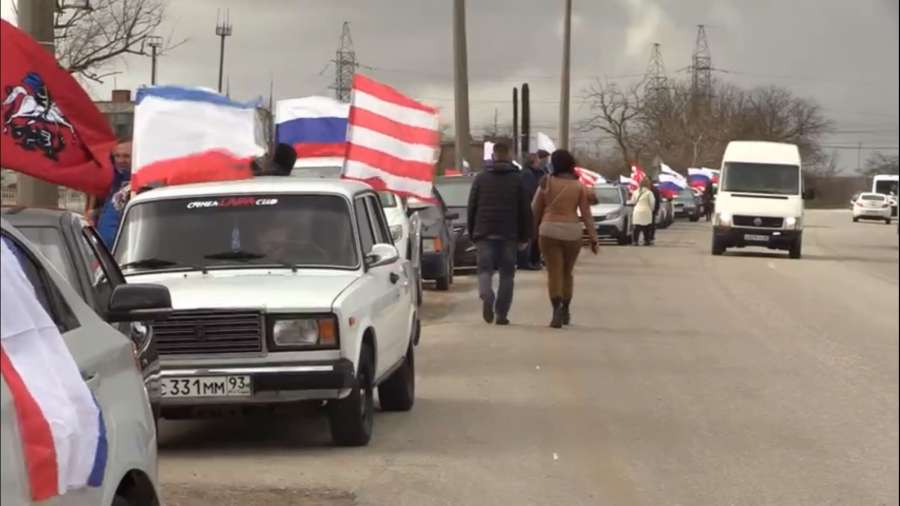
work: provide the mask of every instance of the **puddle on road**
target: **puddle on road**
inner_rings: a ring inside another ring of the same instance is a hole
[[[229,487],[218,484],[168,484],[162,486],[163,498],[167,506],[275,506],[353,506],[355,502],[354,495],[346,492],[324,489],[317,490],[257,487]]]

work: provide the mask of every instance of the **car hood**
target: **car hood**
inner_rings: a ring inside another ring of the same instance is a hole
[[[156,283],[168,287],[171,295],[173,310],[191,309],[257,308],[267,311],[330,312],[336,298],[361,276],[355,271],[316,270],[302,269],[295,273],[285,269],[240,269],[242,270],[211,271],[207,274],[196,272],[163,273],[130,275],[127,279],[129,283]]]

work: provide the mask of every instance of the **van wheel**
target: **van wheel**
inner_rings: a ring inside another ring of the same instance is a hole
[[[798,238],[790,248],[789,253],[790,258],[795,259],[800,259],[802,255],[802,240]]]
[[[713,256],[720,256],[725,253],[726,248],[723,246],[721,241],[714,235],[712,241],[712,246],[711,251]]]
[[[329,416],[330,426],[333,442],[340,446],[363,446],[368,444],[372,434],[374,418],[374,363],[372,350],[367,346],[363,346],[361,352],[355,380],[350,394],[346,398],[329,402]]]
[[[385,411],[408,411],[413,407],[415,398],[415,371],[414,348],[412,340],[408,347],[407,353],[403,363],[393,374],[378,387],[378,391],[381,409]]]
[[[852,220],[854,223],[858,223],[859,222],[859,218],[857,217],[853,217]]]
[[[132,503],[128,499],[121,495],[116,494],[113,498],[111,506],[132,506]]]

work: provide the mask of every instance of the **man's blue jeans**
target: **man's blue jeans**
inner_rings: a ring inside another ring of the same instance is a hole
[[[481,300],[492,305],[498,317],[507,318],[512,303],[518,250],[518,246],[515,241],[499,240],[482,240],[477,242],[478,273],[479,281],[479,291]],[[499,271],[499,286],[496,296],[493,290],[493,276],[496,271]]]

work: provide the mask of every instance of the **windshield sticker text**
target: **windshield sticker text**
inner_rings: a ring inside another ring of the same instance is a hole
[[[267,206],[274,206],[278,204],[278,198],[238,197],[224,197],[216,200],[201,200],[187,202],[186,209],[220,208],[246,207]]]

